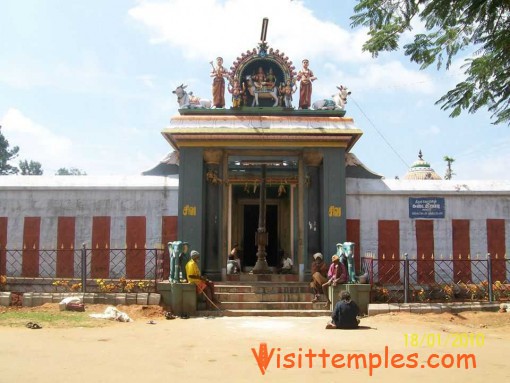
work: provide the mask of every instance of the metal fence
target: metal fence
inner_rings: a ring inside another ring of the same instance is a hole
[[[497,257],[491,257],[489,253],[482,259],[478,256],[473,259],[469,257],[436,257],[432,255],[412,258],[405,254],[400,257],[378,257],[372,253],[367,253],[361,260],[361,267],[363,271],[369,274],[369,279],[372,286],[371,297],[371,302],[389,303],[394,302],[402,303],[417,302],[479,301],[510,300],[510,286],[509,282],[510,268],[510,259]]]
[[[136,248],[114,249],[89,249],[84,246],[80,249],[56,249],[50,250],[30,249],[16,250],[2,249],[2,260],[4,264],[0,266],[0,274],[4,274],[4,289],[23,292],[29,291],[52,292],[156,292],[156,282],[163,280],[165,251],[161,249],[140,249]]]

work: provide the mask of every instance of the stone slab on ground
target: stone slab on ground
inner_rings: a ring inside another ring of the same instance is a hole
[[[436,313],[436,314],[445,313],[455,313],[465,311],[498,311],[500,303],[495,302],[457,302],[453,303],[382,303],[378,304],[372,303],[368,305],[368,316],[390,313],[391,312],[409,312],[417,314]]]

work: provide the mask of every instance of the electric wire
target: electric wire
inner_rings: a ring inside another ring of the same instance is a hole
[[[351,95],[349,97],[349,101],[351,101],[355,104],[362,114],[367,120],[372,127],[379,135],[388,146],[404,165],[407,171],[410,167],[403,158],[397,151],[389,142],[385,137],[377,128],[375,125]]]

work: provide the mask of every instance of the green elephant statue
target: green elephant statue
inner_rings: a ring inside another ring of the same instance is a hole
[[[186,268],[185,270],[186,263],[190,260],[190,255],[188,254],[189,248],[189,244],[186,242],[178,241],[174,241],[167,244],[169,252],[170,258],[170,270],[169,281],[172,283],[187,282]]]

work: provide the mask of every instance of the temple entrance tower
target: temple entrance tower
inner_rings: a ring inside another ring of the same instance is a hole
[[[283,253],[288,253],[294,261],[295,270],[302,279],[308,273],[311,254],[319,251],[324,253],[327,260],[336,250],[336,243],[345,241],[346,223],[345,156],[363,132],[354,126],[353,119],[344,117],[345,110],[337,106],[325,110],[297,109],[283,102],[283,90],[285,85],[295,86],[296,74],[295,67],[284,53],[267,46],[263,27],[262,40],[258,47],[241,54],[232,64],[227,80],[231,86],[240,86],[242,99],[233,107],[212,109],[186,106],[179,109],[179,115],[172,118],[169,126],[162,133],[179,156],[179,192],[178,237],[201,253],[202,271],[215,280],[225,279],[227,258],[233,244],[239,244],[243,272],[272,273],[279,264]]]

